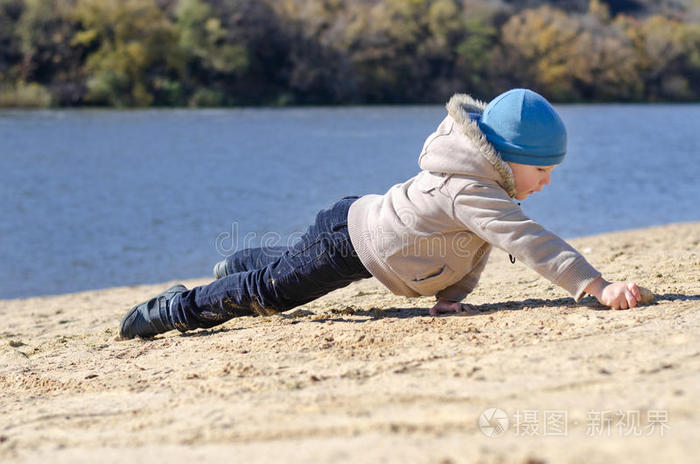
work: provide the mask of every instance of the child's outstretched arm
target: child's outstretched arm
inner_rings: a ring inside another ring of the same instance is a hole
[[[587,293],[596,297],[600,303],[615,309],[625,309],[636,306],[642,299],[639,287],[631,282],[609,282],[603,279],[600,272],[588,263],[585,258],[566,242],[525,215],[520,207],[511,200],[502,188],[490,181],[477,181],[463,188],[456,196],[453,204],[455,215],[464,225],[485,241],[509,253],[550,281],[565,289],[578,301]],[[437,310],[447,309],[445,305],[441,305]]]
[[[585,292],[594,296],[600,303],[613,309],[626,309],[634,307],[642,300],[641,292],[637,284],[630,282],[608,282],[600,276],[585,288]]]

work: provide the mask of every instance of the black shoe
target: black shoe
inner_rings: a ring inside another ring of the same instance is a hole
[[[132,308],[123,318],[121,322],[120,333],[121,338],[126,339],[130,339],[137,336],[142,337],[149,337],[175,329],[170,310],[170,300],[175,296],[188,290],[184,285],[176,285],[169,288],[155,297]]]
[[[217,280],[227,275],[228,275],[227,269],[226,266],[226,260],[225,260],[215,264],[213,271],[214,276]]]

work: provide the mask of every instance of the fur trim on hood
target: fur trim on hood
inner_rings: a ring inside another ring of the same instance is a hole
[[[514,197],[516,193],[514,177],[510,166],[502,160],[498,152],[486,138],[480,129],[476,120],[471,119],[470,113],[482,114],[487,105],[485,102],[473,98],[466,94],[455,94],[450,99],[446,106],[449,115],[455,122],[461,130],[474,144],[480,153],[495,169],[502,179],[502,185],[510,197]]]

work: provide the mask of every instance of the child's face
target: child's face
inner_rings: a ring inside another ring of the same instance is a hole
[[[524,200],[531,194],[537,191],[542,191],[542,186],[550,184],[551,171],[556,167],[555,165],[547,166],[537,166],[514,163],[515,162],[507,162],[512,169],[515,181],[516,191],[515,199]]]

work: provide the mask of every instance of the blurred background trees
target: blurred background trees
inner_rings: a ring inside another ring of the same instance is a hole
[[[644,0],[477,1],[473,0],[0,0],[0,106],[99,105],[123,107],[383,103],[439,103],[460,90],[487,100],[502,90],[515,87],[531,87],[554,101],[697,101],[700,97],[700,2],[693,0],[648,1]]]

